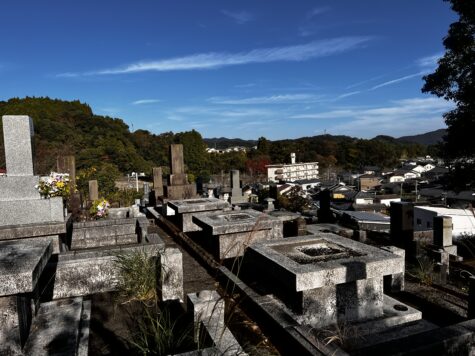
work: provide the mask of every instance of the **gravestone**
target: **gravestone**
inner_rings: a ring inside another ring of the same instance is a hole
[[[155,167],[152,169],[153,175],[153,186],[156,200],[157,198],[163,196],[163,187],[162,172],[162,168],[160,167]]]
[[[189,184],[187,176],[184,172],[183,145],[179,144],[172,144],[169,149],[170,161],[170,168],[171,172],[167,180],[167,184],[164,188],[164,194],[167,199],[174,200],[194,198],[196,195],[196,184]]]
[[[90,180],[89,183],[89,199],[90,201],[94,201],[99,199],[98,187],[98,183],[97,180]]]
[[[242,190],[240,186],[240,174],[239,170],[232,170],[230,171],[231,191],[231,199],[230,199],[232,204],[236,204],[245,202],[246,200],[242,193]]]
[[[69,174],[70,186],[73,187],[76,185],[76,173],[75,160],[75,156],[71,155],[66,155],[68,156],[58,156],[57,159],[57,171],[60,173],[67,173]]]
[[[31,224],[49,222],[64,222],[63,202],[61,197],[46,199],[42,199],[39,192],[36,187],[39,183],[39,176],[34,176],[33,165],[33,151],[32,139],[34,132],[32,119],[27,116],[13,116],[7,115],[2,117],[6,164],[7,172],[6,176],[0,178],[0,226]]]

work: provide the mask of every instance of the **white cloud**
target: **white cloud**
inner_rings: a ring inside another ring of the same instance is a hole
[[[430,98],[414,98],[394,101],[392,105],[384,107],[370,108],[359,108],[343,109],[304,115],[295,115],[290,118],[297,119],[346,119],[345,121],[330,128],[332,132],[360,137],[373,137],[379,134],[388,134],[395,137],[413,133],[415,127],[420,127],[420,132],[434,130],[444,126],[443,121],[442,114],[452,108],[453,104],[444,100],[439,98],[432,97]]]
[[[307,14],[307,18],[309,19],[321,14],[329,11],[331,9],[328,7],[318,7],[314,8],[310,11]]]
[[[160,100],[156,99],[140,99],[142,100],[137,100],[131,103],[134,105],[140,105],[156,103],[160,102]]]
[[[255,49],[247,52],[233,53],[225,53],[211,52],[154,61],[142,61],[134,63],[121,67],[83,73],[81,75],[106,75],[135,73],[153,71],[165,72],[170,71],[215,69],[230,66],[258,63],[302,61],[339,54],[362,47],[373,38],[367,36],[365,37],[341,37],[317,41],[312,42],[300,45]],[[64,73],[57,76],[62,76],[71,77],[80,75],[79,73]]]
[[[438,53],[433,55],[417,59],[416,62],[417,65],[421,67],[427,67],[431,69],[436,67],[437,65],[438,60],[443,56],[443,53]]]
[[[253,20],[254,20],[254,15],[246,11],[236,11],[222,10],[221,12],[228,17],[234,20],[237,24],[241,25],[249,22]]]
[[[372,87],[368,90],[375,90],[380,88],[398,83],[404,81],[417,77],[420,77],[426,73],[427,72],[424,71],[420,72],[408,75],[398,78],[388,81],[382,83]]]
[[[278,104],[299,103],[303,103],[316,102],[322,99],[324,97],[321,95],[305,94],[281,94],[283,95],[263,96],[259,97],[239,98],[234,98],[215,97],[209,98],[208,101],[215,104],[232,105],[247,105],[270,104]]]
[[[361,91],[353,91],[351,92],[345,93],[338,96],[337,99],[341,99],[361,93]]]

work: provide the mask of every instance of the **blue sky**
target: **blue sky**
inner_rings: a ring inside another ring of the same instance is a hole
[[[435,68],[437,59],[443,52],[442,39],[456,16],[442,0],[339,1],[281,0],[224,1],[90,0],[5,1],[0,12],[0,101],[13,97],[40,96],[87,102],[97,114],[121,118],[133,129],[145,129],[155,133],[196,129],[205,137],[235,137],[254,139],[264,136],[270,139],[292,138],[330,133],[369,138],[379,134],[398,136],[421,133],[444,127],[442,116],[452,104],[421,92],[422,76]]]

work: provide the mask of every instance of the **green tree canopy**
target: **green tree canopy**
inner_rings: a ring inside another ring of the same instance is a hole
[[[450,25],[447,36],[442,40],[446,50],[444,56],[438,60],[438,67],[435,72],[424,77],[425,83],[421,91],[431,93],[455,103],[455,108],[444,115],[445,121],[448,127],[445,143],[444,153],[454,166],[452,183],[458,188],[462,189],[470,185],[475,185],[475,146],[472,141],[475,130],[475,2],[464,0],[444,0],[450,2],[451,7],[459,16],[458,20]]]

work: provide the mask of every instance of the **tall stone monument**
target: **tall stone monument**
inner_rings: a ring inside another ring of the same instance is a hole
[[[170,170],[171,172],[167,180],[167,184],[164,188],[165,197],[170,200],[176,200],[196,197],[196,185],[188,182],[187,176],[184,172],[183,145],[181,144],[172,144],[169,151],[170,157]]]
[[[5,151],[6,169],[7,171],[6,176],[0,177],[0,226],[18,225],[51,222],[64,222],[64,214],[62,197],[58,197],[49,199],[43,199],[38,191],[35,187],[39,184],[39,177],[34,175],[33,166],[33,151],[32,138],[34,134],[32,118],[25,116],[11,116],[7,115],[2,117]]]
[[[244,196],[243,198],[242,190],[240,186],[240,174],[239,170],[232,170],[230,171],[231,191],[231,203],[234,204],[246,202],[246,200]]]

